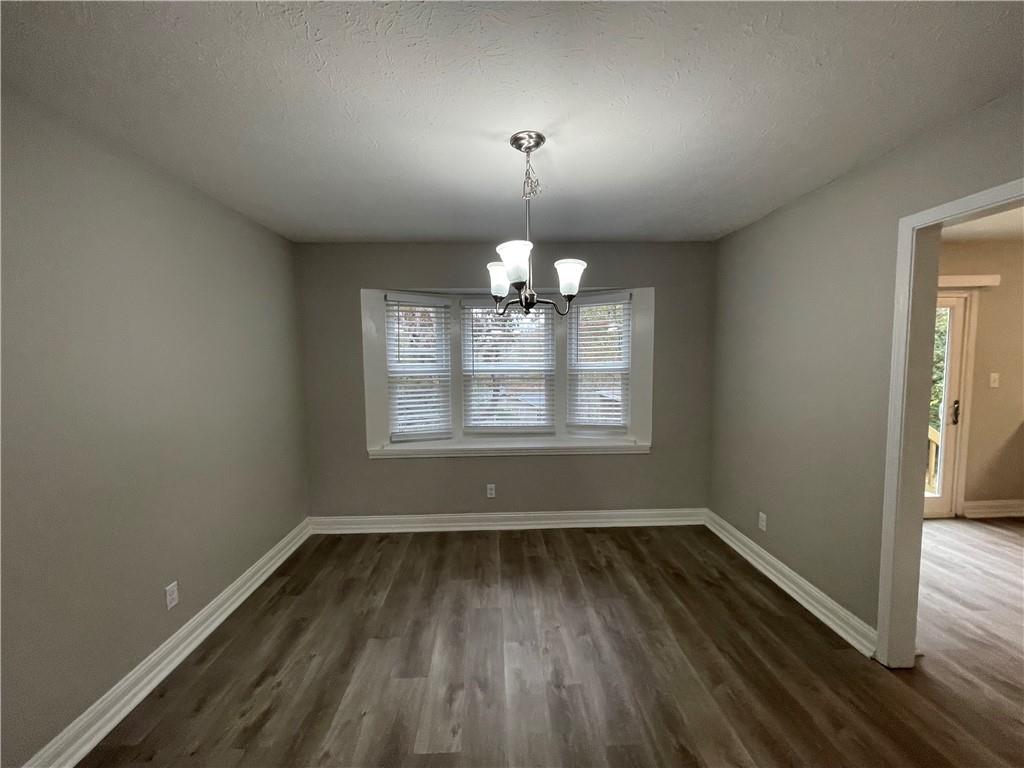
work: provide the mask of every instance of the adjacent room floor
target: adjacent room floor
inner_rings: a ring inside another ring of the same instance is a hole
[[[949,716],[966,718],[972,732],[1015,765],[1024,765],[1024,519],[980,520],[953,519],[924,521],[918,632],[918,668],[912,673],[898,673],[910,687],[928,697]]]
[[[215,766],[396,765],[427,766],[646,766],[659,765],[998,766],[1020,762],[1020,699],[1021,525],[927,524],[921,643],[927,654],[919,669],[895,674],[857,653],[703,527],[313,536],[82,762],[84,766],[144,764]],[[970,539],[971,553],[960,553],[962,539]]]

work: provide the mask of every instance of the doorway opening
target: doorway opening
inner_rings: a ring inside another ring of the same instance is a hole
[[[917,648],[919,592],[921,584],[922,535],[925,516],[948,517],[963,514],[969,427],[973,383],[970,336],[978,291],[988,285],[992,275],[940,275],[943,230],[1015,208],[1019,214],[1024,196],[1024,179],[1020,179],[901,219],[899,225],[882,534],[882,546],[879,582],[878,645],[875,657],[888,667],[914,667]]]
[[[925,482],[916,645],[918,651],[916,680],[924,684],[970,678],[973,684],[941,705],[953,710],[971,709],[982,722],[993,723],[988,734],[994,749],[1014,760],[1024,744],[1018,731],[1020,703],[1024,695],[1024,643],[1020,634],[1024,621],[1024,583],[1021,579],[1021,563],[1024,558],[1024,209],[1018,204],[1006,210],[986,211],[973,218],[941,228],[927,432],[928,452]]]

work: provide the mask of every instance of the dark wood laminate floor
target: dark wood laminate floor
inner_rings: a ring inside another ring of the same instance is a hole
[[[957,588],[927,578],[922,609],[925,647],[935,642],[921,669],[896,675],[856,653],[703,527],[313,536],[82,762],[81,766],[160,765],[227,766],[732,766],[995,766],[1020,763],[1020,712],[1006,713],[1005,705],[1021,697],[1013,677],[1013,612],[1020,621],[1020,529],[1001,528],[993,544],[982,535],[975,546],[1000,565],[978,566],[1004,596],[983,603],[970,598],[972,564],[963,564]],[[935,606],[944,614],[993,613],[954,632],[929,614]],[[943,571],[939,529],[925,533],[929,561]],[[953,658],[955,652],[971,655],[977,639],[989,645],[975,663]],[[1000,672],[980,668],[994,659]]]

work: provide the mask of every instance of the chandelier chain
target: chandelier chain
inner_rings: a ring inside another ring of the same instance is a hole
[[[523,185],[522,197],[526,200],[532,199],[538,196],[541,192],[541,188],[539,179],[531,163],[531,152],[526,151],[526,170]]]

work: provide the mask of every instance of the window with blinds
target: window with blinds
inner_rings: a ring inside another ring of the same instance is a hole
[[[511,309],[506,316],[496,316],[492,306],[464,305],[462,312],[463,426],[466,431],[498,431],[509,428],[548,431],[554,430],[554,386],[555,370],[553,314],[548,307],[537,307],[527,316],[519,308]]]
[[[445,303],[430,304],[426,298],[421,303],[387,297],[385,301],[387,382],[389,397],[389,422],[392,441],[445,438],[452,435],[450,328],[450,307]]]
[[[628,428],[629,408],[631,321],[631,302],[627,296],[619,300],[577,304],[570,313],[567,334],[568,356],[568,425],[578,427]]]

